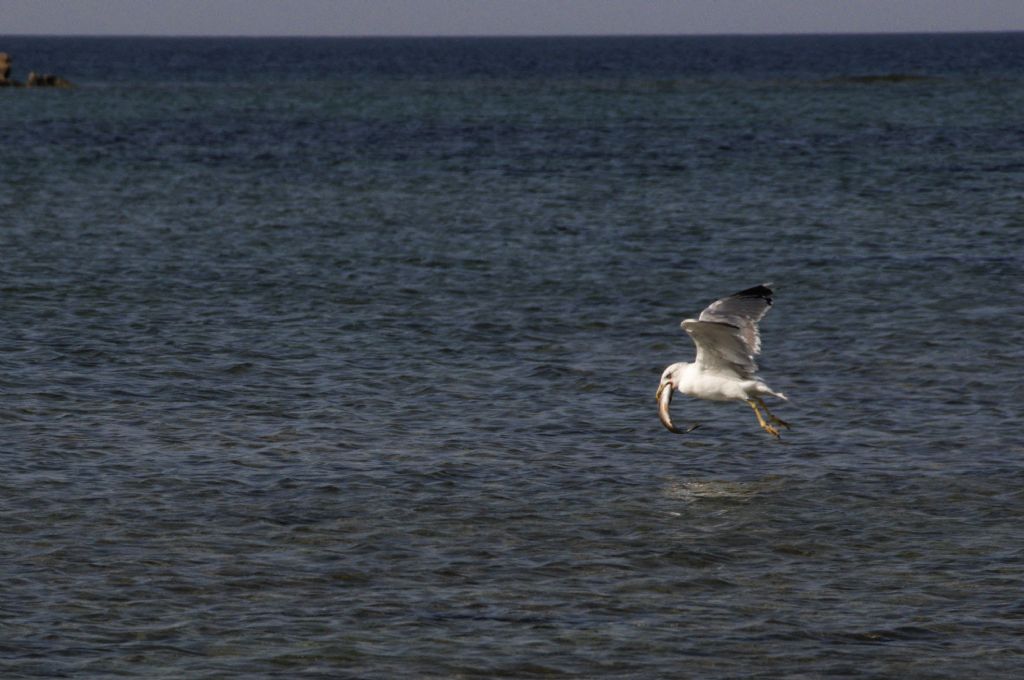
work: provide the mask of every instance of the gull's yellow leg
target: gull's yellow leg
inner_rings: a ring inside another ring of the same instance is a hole
[[[777,429],[767,423],[759,411],[757,402],[761,400],[747,400],[746,402],[754,411],[760,426],[767,432],[777,438],[779,438],[779,433]]]
[[[791,429],[790,425],[770,412],[767,406],[763,400],[759,398],[755,398],[755,400],[764,411],[769,420],[776,424],[784,427],[787,429]]]

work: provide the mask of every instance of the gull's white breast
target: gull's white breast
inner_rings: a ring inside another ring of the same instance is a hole
[[[678,390],[683,394],[713,401],[747,400],[751,394],[756,394],[758,381],[740,379],[734,373],[702,370],[697,364],[689,364],[683,372]]]

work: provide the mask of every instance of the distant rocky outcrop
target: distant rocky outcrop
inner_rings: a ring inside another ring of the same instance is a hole
[[[0,87],[28,87],[35,88],[39,87],[58,88],[69,88],[73,87],[71,82],[59,76],[48,74],[38,74],[33,71],[29,73],[28,79],[26,84],[11,78],[11,60],[8,54],[4,52],[0,52]]]
[[[30,72],[26,85],[28,87],[51,87],[68,88],[72,86],[70,82],[63,78],[52,74],[37,74],[34,72]]]
[[[932,77],[913,74],[899,73],[889,73],[885,74],[855,75],[849,75],[839,76],[822,81],[827,84],[861,84],[865,85],[878,84],[886,84],[927,81],[932,79]]]

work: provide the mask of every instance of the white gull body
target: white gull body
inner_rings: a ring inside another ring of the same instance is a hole
[[[771,307],[773,291],[765,283],[717,300],[702,311],[698,319],[686,319],[680,324],[694,341],[697,350],[694,363],[681,362],[672,364],[664,370],[656,395],[661,422],[672,432],[684,434],[696,428],[698,423],[683,431],[673,424],[669,412],[673,392],[711,401],[743,401],[753,409],[763,430],[779,438],[777,426],[790,427],[769,411],[762,397],[770,396],[786,400],[784,395],[771,389],[757,374],[755,358],[760,352],[761,345],[758,323]]]

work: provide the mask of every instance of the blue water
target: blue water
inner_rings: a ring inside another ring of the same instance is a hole
[[[0,89],[0,675],[6,678],[439,677],[1017,677],[1024,663],[1024,446],[1021,371],[1024,354],[1024,34],[916,36],[409,40],[219,40],[0,38],[20,80],[30,71],[57,73],[78,85],[70,91]],[[791,400],[772,409],[794,427],[775,442],[744,407],[675,399],[674,418],[704,426],[683,438],[660,427],[653,397],[663,367],[693,355],[678,323],[721,295],[772,280],[777,304],[763,322],[762,376]]]

